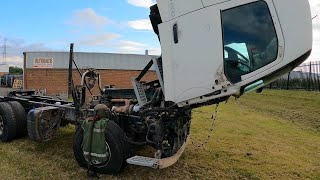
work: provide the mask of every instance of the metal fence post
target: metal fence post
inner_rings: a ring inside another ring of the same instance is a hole
[[[290,78],[290,76],[291,72],[288,73],[287,86],[287,90],[289,90]]]
[[[311,78],[312,72],[312,68],[311,70],[312,64],[310,61],[309,71],[309,75],[308,86],[308,90],[311,91],[311,84],[312,76]]]
[[[319,82],[320,76],[320,61],[316,62],[316,69],[317,73],[316,71],[317,79],[318,91],[320,91],[320,80]]]

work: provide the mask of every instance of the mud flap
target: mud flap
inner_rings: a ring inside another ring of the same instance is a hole
[[[57,107],[52,107],[48,106],[50,107],[43,107],[30,110],[27,116],[27,123],[28,135],[30,139],[36,142],[42,143],[43,142],[49,141],[53,138],[54,138],[58,131],[60,126],[61,120],[61,114],[62,114],[59,108]]]

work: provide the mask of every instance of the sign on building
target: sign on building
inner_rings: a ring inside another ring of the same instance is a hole
[[[53,68],[53,64],[54,62],[53,58],[34,58],[33,64],[33,68]]]

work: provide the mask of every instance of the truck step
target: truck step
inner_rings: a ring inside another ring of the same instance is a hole
[[[139,156],[135,156],[133,157],[132,157],[126,160],[128,164],[141,166],[153,168],[157,168],[158,166],[159,159],[152,158]]]

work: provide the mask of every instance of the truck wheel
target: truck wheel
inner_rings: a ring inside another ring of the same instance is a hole
[[[16,122],[13,110],[9,104],[5,102],[1,102],[0,105],[0,140],[3,142],[8,142],[12,140],[16,137]]]
[[[7,103],[11,106],[12,110],[13,109],[16,122],[16,130],[17,136],[22,137],[26,136],[27,134],[27,119],[24,107],[18,102],[16,101],[12,101]]]
[[[128,152],[125,148],[126,140],[127,139],[119,137],[120,132],[118,132],[123,130],[117,125],[117,124],[112,121],[108,121],[107,123],[105,135],[105,139],[107,146],[107,151],[109,152],[109,156],[108,161],[104,162],[94,162],[94,168],[97,173],[106,174],[116,174],[120,172],[123,166],[126,159],[127,153]],[[83,135],[83,130],[81,126],[78,126],[76,130],[76,131],[73,143],[73,149],[75,158],[79,165],[84,168],[88,168],[88,163],[84,156],[82,145]]]
[[[61,127],[65,127],[69,125],[71,123],[63,119],[61,119],[60,126]]]
[[[125,134],[121,128],[115,123],[112,121],[113,122],[109,124],[111,129],[115,129],[114,130],[116,134],[116,138],[117,137],[121,140],[120,142],[121,148],[123,151],[124,162],[126,163],[126,159],[130,156],[130,152],[129,143],[127,142],[127,138]]]

